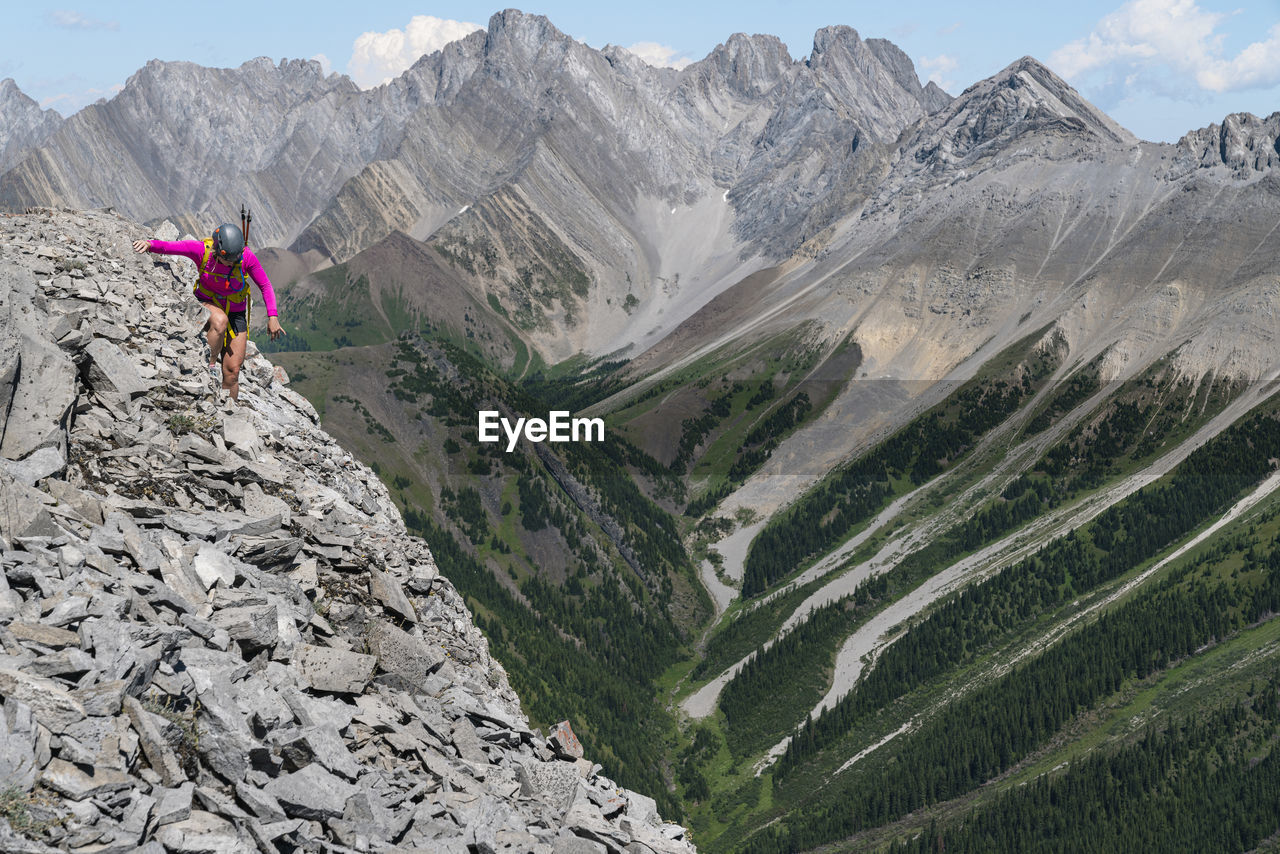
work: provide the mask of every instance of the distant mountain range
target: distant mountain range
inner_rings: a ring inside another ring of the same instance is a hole
[[[818,31],[809,57],[794,61],[776,37],[734,35],[702,60],[680,71],[650,67],[622,49],[593,50],[558,31],[544,18],[507,10],[494,16],[489,27],[422,59],[393,82],[367,91],[311,62],[253,60],[233,70],[154,60],[133,75],[119,94],[61,121],[6,83],[0,89],[0,204],[11,210],[35,205],[111,206],[140,221],[170,220],[200,234],[247,203],[257,213],[255,243],[291,249],[309,268],[346,260],[396,231],[435,242],[458,257],[491,259],[475,287],[521,317],[525,335],[550,359],[653,345],[717,295],[756,271],[834,250],[832,242],[854,235],[845,252],[858,257],[895,249],[871,246],[865,234],[895,233],[894,242],[922,242],[902,225],[940,206],[971,216],[980,245],[1001,245],[983,229],[1007,229],[1005,189],[1050,219],[1073,210],[1090,217],[1125,217],[1124,199],[1150,199],[1193,181],[1241,183],[1275,161],[1277,121],[1235,115],[1172,146],[1140,143],[1034,60],[1023,59],[954,100],[933,84],[921,87],[910,59],[891,43],[836,26]],[[553,255],[558,279],[583,281],[575,288],[536,288],[520,268],[532,244]],[[1063,256],[1091,265],[1069,238],[1061,247],[1027,246],[1032,255],[1046,252],[1043,281]],[[1115,187],[1114,197],[1093,198],[1100,182]],[[988,186],[986,197],[965,195],[975,181]],[[1037,163],[1033,182],[1020,173],[1029,159]]]
[[[593,286],[576,315],[585,322],[559,349],[599,350],[633,322],[619,310],[605,311],[608,295],[632,292],[655,312],[669,304],[683,314],[751,271],[785,256],[831,221],[875,177],[902,129],[951,101],[936,85],[921,87],[907,56],[885,40],[863,40],[847,26],[821,30],[808,60],[795,61],[776,37],[736,35],[684,72],[650,67],[622,49],[596,51],[568,38],[544,19],[511,10],[495,15],[488,28],[421,60],[389,85],[363,92],[342,75],[323,76],[315,62],[254,60],[236,69],[209,69],[186,63],[149,62],[111,100],[88,107],[64,122],[5,88],[4,124],[18,128],[5,142],[0,201],[8,209],[35,205],[112,206],[140,221],[172,220],[199,233],[246,202],[257,214],[257,243],[290,248],[317,263],[345,260],[397,230],[422,239],[442,229],[456,239],[510,239],[510,233],[560,245]]]

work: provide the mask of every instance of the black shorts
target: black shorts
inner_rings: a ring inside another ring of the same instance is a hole
[[[234,337],[245,333],[248,327],[248,313],[243,311],[228,314],[228,332]]]
[[[197,290],[195,294],[199,302],[217,307],[225,312],[228,318],[228,327],[224,337],[224,345],[228,345],[232,339],[247,332],[249,324],[249,310],[233,311],[228,311],[232,304],[230,300],[224,297],[210,298]],[[239,304],[247,307],[250,303],[246,300]]]

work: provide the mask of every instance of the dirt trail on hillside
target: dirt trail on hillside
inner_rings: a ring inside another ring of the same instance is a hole
[[[1119,600],[1144,583],[1153,575],[1200,544],[1264,499],[1280,486],[1280,470],[1273,473],[1252,492],[1231,507],[1229,511],[1203,531],[1106,597],[1073,615],[1056,626],[1035,643],[1029,645],[1003,665],[1001,672],[1006,671],[1027,657],[1040,652],[1052,645],[1077,623]]]
[[[919,490],[896,500],[884,510],[861,532],[788,584],[762,597],[755,607],[762,607],[772,600],[833,570],[856,551],[864,542],[892,520]],[[852,591],[859,583],[874,574],[879,567],[876,557],[826,585],[805,600],[784,622],[777,636],[764,644],[760,651],[769,649],[781,636],[802,622],[814,608],[845,594],[841,590]],[[684,700],[680,706],[693,718],[704,718],[713,712],[721,690],[746,663],[754,652],[740,660]],[[723,553],[726,572],[732,567],[736,569],[740,582],[746,547],[764,523],[758,523],[745,532],[735,543],[728,538],[715,545]],[[719,605],[718,598],[704,570],[702,579]],[[886,550],[899,545],[895,540]],[[733,598],[738,591],[730,589]]]
[[[1242,499],[1217,521],[1167,556],[1109,595],[1054,626],[1038,640],[1029,644],[1011,659],[992,668],[990,678],[996,678],[1008,672],[1025,658],[1042,652],[1054,644],[1083,619],[1114,603],[1144,583],[1152,576],[1173,561],[1181,557],[1260,502],[1280,487],[1280,470],[1271,475],[1251,493]],[[898,736],[917,727],[923,715],[917,714],[899,728],[863,750],[842,764],[836,773],[842,772]],[[784,739],[755,765],[757,776],[784,752],[790,739]],[[947,702],[953,701],[977,685],[990,679],[975,679],[962,690],[949,697]],[[876,657],[888,644],[876,648]]]
[[[1036,520],[1013,534],[956,562],[880,612],[846,640],[837,655],[832,687],[810,712],[814,717],[837,702],[853,689],[863,671],[864,661],[870,661],[898,637],[892,630],[968,580],[989,576],[1038,550],[1045,543],[1087,523],[1109,507],[1168,473],[1194,451],[1276,392],[1270,385],[1278,372],[1272,372],[1266,380],[1241,395],[1184,442],[1143,470],[1074,505]],[[789,741],[789,735],[768,751],[770,757],[780,756]],[[1267,480],[1267,493],[1277,486]]]
[[[933,514],[919,524],[901,532],[887,542],[875,556],[825,585],[805,599],[781,625],[778,635],[764,644],[760,650],[767,650],[784,634],[804,622],[815,609],[851,593],[865,580],[894,567],[903,558],[946,530],[962,513],[962,508],[972,503],[975,491],[991,482],[999,473],[994,472],[950,501],[950,507]],[[910,504],[950,475],[945,473],[895,500],[878,514],[864,529],[817,562],[794,580],[762,597],[756,607],[760,607],[795,588],[834,571],[874,535],[883,530]],[[704,718],[714,711],[721,690],[746,664],[753,652],[739,660],[682,702],[683,711],[695,718]],[[751,541],[765,523],[759,522],[734,533],[713,546],[724,558],[724,572],[740,584],[747,552]],[[1037,459],[1050,444],[1073,427],[1077,420],[1110,392],[1104,390],[1047,430],[1026,446]],[[724,591],[707,588],[717,602]],[[1006,472],[1017,463],[1012,458],[1001,470]],[[994,435],[984,438],[984,444],[994,440]]]
[[[713,566],[710,561],[704,559],[699,566],[699,576],[702,583],[712,598],[714,609],[713,623],[727,608],[737,596],[737,590],[723,583],[716,574]]]

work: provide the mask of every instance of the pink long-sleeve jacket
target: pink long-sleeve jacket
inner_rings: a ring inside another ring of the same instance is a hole
[[[200,268],[204,253],[204,242],[199,240],[179,241],[165,241],[153,239],[149,241],[149,252],[156,254],[175,255],[186,257],[193,261],[199,271],[199,280],[202,285],[214,293],[225,296],[239,291],[242,283],[237,279],[227,280],[232,268],[213,258],[208,270]],[[268,316],[277,316],[277,307],[274,292],[268,277],[255,254],[246,247],[243,252],[242,267],[244,273],[258,285]]]

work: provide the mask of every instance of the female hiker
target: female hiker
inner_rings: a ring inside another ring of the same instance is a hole
[[[222,368],[221,387],[237,402],[239,391],[239,373],[246,354],[251,300],[248,277],[257,283],[268,314],[268,331],[273,340],[284,333],[277,317],[277,308],[273,288],[257,257],[247,247],[240,227],[226,222],[216,228],[211,239],[182,241],[138,240],[133,245],[135,252],[185,256],[197,264],[198,274],[193,293],[209,312],[207,332],[210,355],[209,371],[216,377],[219,360]]]

